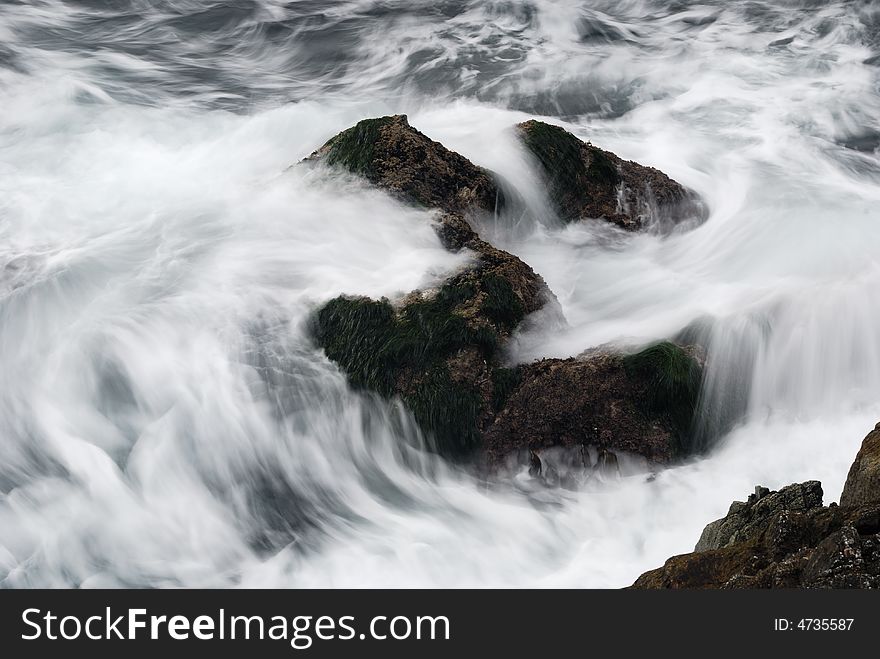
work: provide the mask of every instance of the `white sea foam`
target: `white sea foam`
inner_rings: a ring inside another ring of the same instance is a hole
[[[118,11],[56,0],[0,7],[0,577],[7,586],[222,585],[297,586],[340,585],[623,586],[670,555],[690,550],[704,525],[759,483],[771,487],[813,478],[822,480],[828,502],[837,498],[861,438],[880,417],[880,215],[878,68],[866,63],[880,44],[877,3],[698,4],[673,12],[659,2],[535,2],[380,3],[363,0],[324,4],[269,1],[158,3],[134,0]],[[308,341],[305,323],[314,305],[342,293],[392,297],[436,281],[466,259],[441,249],[426,212],[408,208],[349,178],[289,166],[337,131],[365,116],[404,111],[421,131],[500,173],[524,195],[526,211],[479,228],[540,272],[559,298],[569,324],[563,331],[537,328],[516,338],[516,359],[572,355],[599,343],[649,341],[697,324],[710,353],[703,398],[707,411],[738,405],[738,423],[704,459],[658,473],[587,482],[581,491],[535,490],[521,477],[489,491],[466,473],[419,450],[424,441],[402,408],[350,390],[340,372]],[[623,235],[597,225],[560,226],[509,127],[537,113],[620,155],[657,167],[701,193],[711,210],[703,226],[670,234]]]

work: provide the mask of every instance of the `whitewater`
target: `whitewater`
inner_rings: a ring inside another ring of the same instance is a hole
[[[880,2],[710,2],[523,0],[492,1],[8,0],[0,3],[0,583],[7,587],[625,586],[670,556],[692,550],[702,528],[759,484],[775,489],[793,482],[821,479],[826,502],[835,501],[862,439],[880,416]],[[510,362],[570,356],[600,344],[647,342],[687,331],[708,347],[700,415],[713,445],[706,455],[663,471],[626,468],[620,478],[593,478],[577,491],[535,487],[524,473],[490,484],[426,451],[426,441],[402,405],[354,390],[308,336],[308,316],[321,303],[343,293],[392,297],[436,282],[466,259],[443,249],[424,211],[403,205],[349,175],[290,166],[360,118],[406,112],[413,127],[510,180],[526,201],[527,212],[502,214],[478,228],[483,236],[532,265],[558,297],[567,325],[536,323],[515,338]],[[630,235],[591,222],[563,226],[553,215],[510,126],[538,116],[627,159],[656,167],[701,194],[710,213],[700,226]]]

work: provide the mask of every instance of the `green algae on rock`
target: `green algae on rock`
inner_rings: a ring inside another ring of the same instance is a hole
[[[645,228],[648,223],[674,224],[702,219],[705,211],[695,195],[657,169],[624,160],[614,154],[582,141],[561,127],[536,120],[530,120],[517,125],[517,132],[522,143],[534,158],[548,188],[548,196],[555,205],[557,213],[564,222],[572,222],[587,219],[602,219],[632,231]]]
[[[366,119],[333,137],[307,158],[305,162],[323,162],[329,165],[342,167],[389,191],[404,200],[421,206],[455,212],[473,209],[491,213],[502,203],[502,196],[493,174],[439,143],[430,139],[409,124],[406,115],[394,115],[378,118]]]
[[[873,431],[865,438],[858,454],[849,472],[841,497],[841,506],[850,506],[874,503],[880,503],[880,423],[878,423]]]

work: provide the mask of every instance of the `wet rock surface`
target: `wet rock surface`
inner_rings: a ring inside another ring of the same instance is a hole
[[[429,208],[437,208],[452,212],[473,208],[493,213],[500,200],[500,193],[494,175],[428,137],[409,125],[406,115],[394,115],[378,118],[366,119],[333,137],[307,158],[305,162],[322,162],[328,165],[342,167],[365,178],[402,199]]]
[[[855,506],[873,503],[880,503],[880,423],[878,423],[874,430],[866,437],[858,454],[849,472],[841,497],[841,506]]]
[[[534,120],[530,120],[517,125],[517,132],[523,144],[532,155],[545,179],[549,196],[562,220],[568,222],[592,219],[606,220],[628,231],[637,231],[651,224],[675,225],[681,222],[702,220],[706,212],[696,195],[657,169],[624,160],[612,153],[582,141],[561,127]]]
[[[475,213],[494,213],[503,199],[494,175],[415,130],[403,115],[366,120],[332,138],[305,161],[340,167],[363,177],[406,202],[438,210],[435,227],[444,246],[451,251],[467,251],[474,256],[469,265],[432,290],[416,291],[397,301],[340,296],[321,307],[314,315],[313,335],[328,357],[339,365],[354,387],[401,399],[440,453],[452,457],[475,457],[492,470],[514,453],[526,464],[547,447],[589,447],[600,448],[608,463],[616,450],[630,452],[657,462],[667,462],[690,452],[689,433],[703,366],[693,353],[666,341],[632,355],[596,350],[575,358],[508,367],[503,360],[507,341],[529,314],[558,303],[542,278],[523,261],[481,239],[468,220]],[[616,195],[612,188],[627,180],[632,165],[561,132],[587,150],[586,175],[602,177],[602,194]],[[593,178],[566,182],[587,186],[568,205],[601,196]],[[681,188],[655,170],[657,192]]]
[[[776,492],[771,492],[766,488],[759,486],[746,502],[734,502],[725,517],[707,525],[695,547],[695,551],[703,551],[722,548],[738,542],[746,541],[755,537],[779,514],[785,512],[806,512],[821,507],[823,494],[819,481],[809,481],[804,483],[787,486]]]
[[[866,438],[851,470],[840,505],[822,506],[822,486],[816,481],[790,485],[775,493],[759,487],[747,502],[733,502],[727,516],[706,526],[693,553],[672,557],[662,567],[645,573],[633,585],[637,588],[880,588],[880,493],[876,488],[877,464],[873,462],[880,423]]]
[[[527,314],[542,307],[548,293],[542,279],[520,260],[488,246],[475,265],[446,280],[437,290],[413,292],[395,306],[387,300],[345,297],[335,298],[318,310],[314,318],[313,336],[329,357],[345,371],[352,385],[388,396],[400,396],[423,428],[433,437],[437,451],[450,456],[468,455],[479,447],[481,430],[488,424],[505,387],[509,386],[501,362],[501,350],[512,332]]]
[[[592,446],[638,454],[656,463],[665,463],[690,452],[689,432],[699,390],[703,367],[692,351],[664,342],[630,355],[597,350],[569,359],[546,359],[519,367],[518,383],[483,438],[489,462],[498,462],[510,453],[525,449],[535,451],[553,446]]]

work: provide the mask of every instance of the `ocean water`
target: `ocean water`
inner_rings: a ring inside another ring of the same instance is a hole
[[[136,0],[5,0],[0,8],[0,583],[7,587],[624,586],[671,555],[691,550],[702,528],[758,484],[774,488],[809,478],[823,481],[826,502],[836,500],[862,438],[880,417],[880,2],[710,2],[610,1]],[[467,260],[442,249],[425,212],[408,208],[348,176],[288,167],[359,118],[403,112],[417,129],[507,178],[526,199],[527,212],[497,216],[479,231],[542,273],[566,314],[565,328],[538,323],[516,337],[509,360],[566,357],[603,343],[638,343],[688,331],[707,346],[708,363],[701,400],[709,454],[653,475],[634,467],[618,479],[593,478],[578,491],[539,489],[518,473],[490,486],[425,450],[426,442],[402,406],[348,389],[343,375],[310,341],[304,324],[315,306],[341,293],[394,296],[437,282]],[[710,212],[700,226],[628,235],[591,223],[562,226],[552,211],[510,127],[537,116],[627,158],[657,167],[701,194]]]

